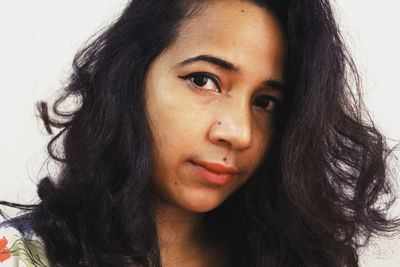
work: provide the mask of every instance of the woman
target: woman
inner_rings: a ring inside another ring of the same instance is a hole
[[[392,201],[382,204],[381,196],[392,196],[384,167],[388,151],[383,138],[375,128],[362,120],[357,98],[349,89],[348,70],[357,78],[357,73],[342,43],[329,3],[315,0],[258,1],[215,0],[205,1],[137,0],[131,2],[117,22],[77,55],[66,93],[54,104],[55,118],[48,115],[46,102],[39,105],[41,115],[49,133],[54,128],[62,129],[49,144],[49,154],[62,164],[59,177],[43,179],[37,187],[41,202],[34,206],[24,206],[31,212],[3,224],[0,234],[3,265],[12,261],[24,262],[28,266],[255,266],[358,266],[357,250],[372,234],[392,230],[397,224],[384,216]],[[72,112],[61,111],[60,106],[71,97],[78,97],[81,105]]]

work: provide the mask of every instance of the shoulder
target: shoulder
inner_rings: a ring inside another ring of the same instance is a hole
[[[35,233],[32,226],[29,213],[28,214],[0,223],[0,267],[46,267],[50,266],[46,254],[45,248],[41,239]]]

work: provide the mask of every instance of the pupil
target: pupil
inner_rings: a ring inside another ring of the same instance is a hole
[[[195,77],[193,81],[196,85],[201,86],[202,86],[206,85],[208,78],[206,77]]]
[[[258,106],[263,107],[261,108],[266,108],[269,104],[270,99],[266,97],[261,97],[263,98],[259,98],[255,100],[255,104]]]

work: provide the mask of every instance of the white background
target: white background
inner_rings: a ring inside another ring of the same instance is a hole
[[[93,34],[116,18],[128,0],[71,0],[67,1],[39,0],[31,1],[27,0],[11,1],[1,0],[0,5],[0,180],[0,200],[16,201],[22,203],[31,203],[37,201],[35,184],[47,171],[45,147],[49,139],[35,114],[35,103],[39,100],[50,100],[55,98],[58,89],[62,87],[69,73],[72,59],[79,47]],[[378,126],[388,138],[400,140],[399,106],[400,90],[400,51],[400,2],[396,0],[338,0],[334,3],[344,36],[354,56],[363,77],[365,102]],[[380,266],[391,267],[400,266],[400,239],[395,240],[376,240],[362,255],[362,266]]]

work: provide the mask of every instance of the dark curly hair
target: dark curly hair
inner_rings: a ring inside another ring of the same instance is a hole
[[[388,219],[386,214],[394,199],[387,174],[387,157],[390,153],[384,138],[364,113],[360,95],[359,75],[345,48],[328,0],[255,0],[250,1],[272,12],[280,23],[286,35],[288,46],[285,101],[278,119],[274,138],[268,154],[251,179],[220,206],[206,214],[209,223],[222,228],[231,239],[233,262],[240,266],[358,266],[357,248],[366,244],[372,234],[389,233],[398,225],[398,221]],[[149,210],[151,197],[150,192],[152,169],[152,138],[145,112],[143,94],[144,81],[148,68],[155,58],[173,42],[183,21],[193,16],[204,0],[132,0],[119,19],[77,54],[73,63],[73,71],[65,92],[53,105],[53,113],[49,113],[45,101],[38,104],[39,111],[48,131],[59,129],[47,147],[51,157],[62,165],[56,183],[49,177],[42,179],[37,188],[41,202],[31,208],[30,218],[36,232],[44,241],[50,261],[56,266],[122,266],[127,263],[141,266],[161,266],[155,223]],[[74,111],[65,111],[60,107],[71,97],[77,97],[79,104]]]

